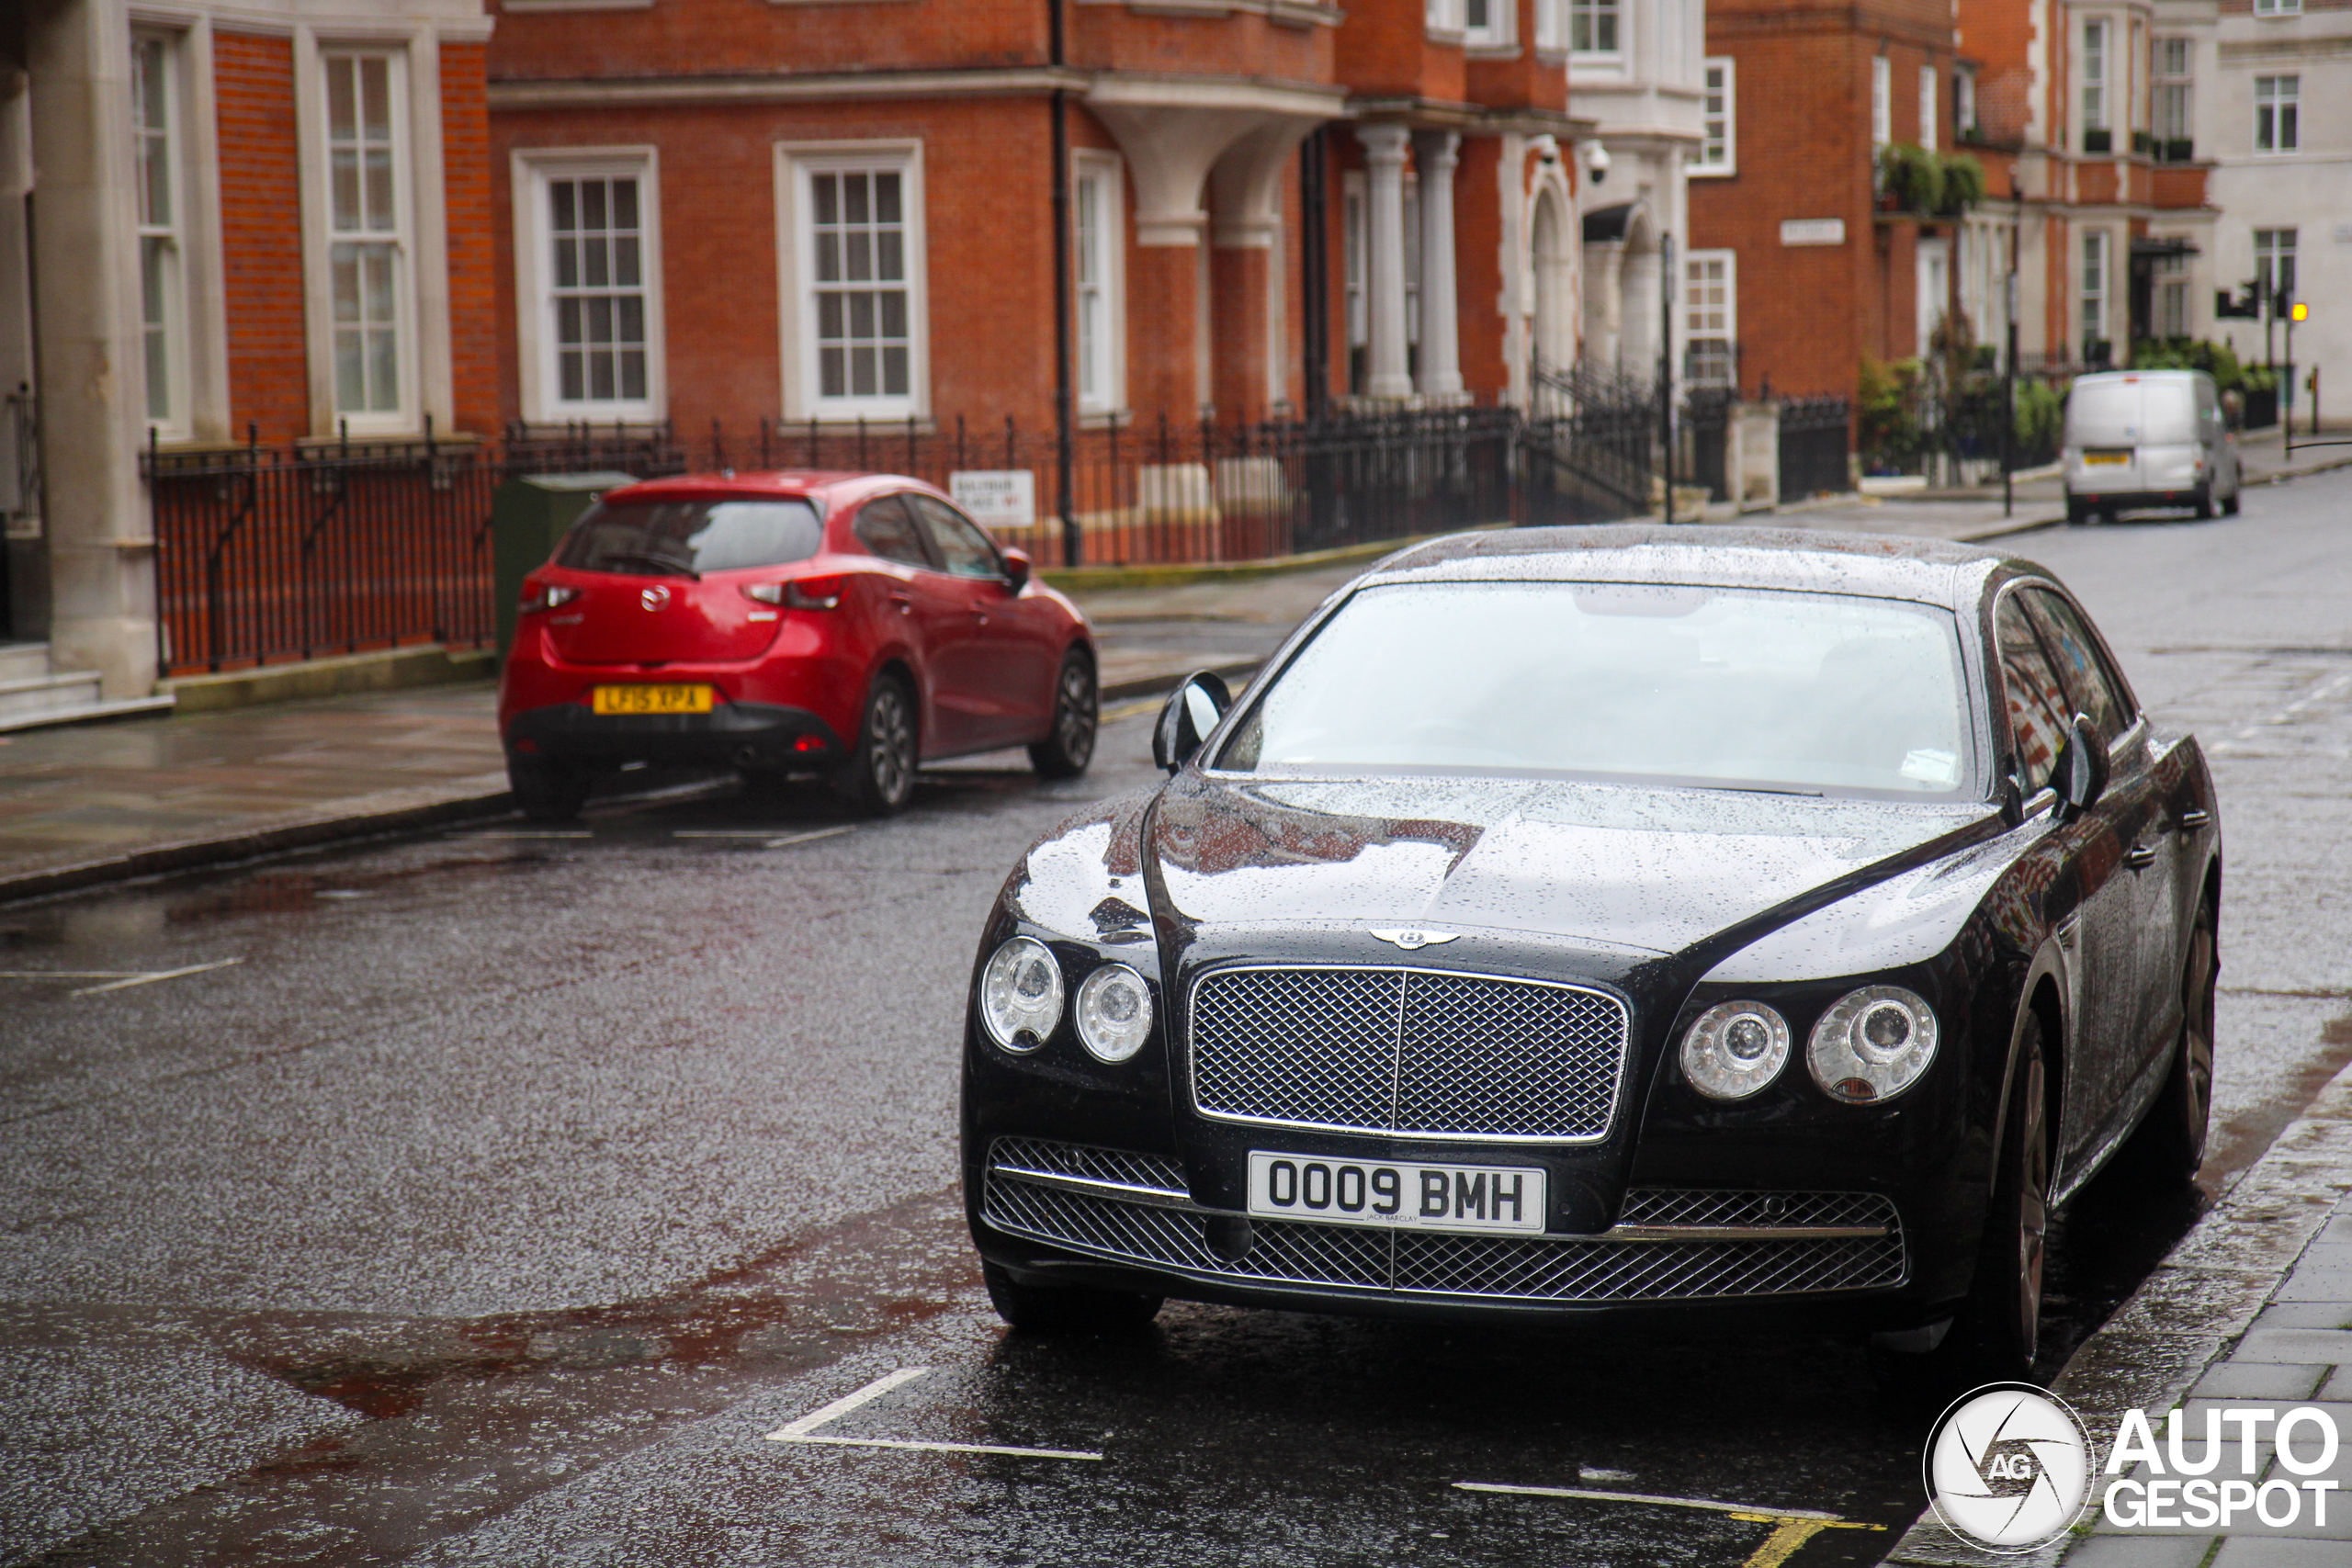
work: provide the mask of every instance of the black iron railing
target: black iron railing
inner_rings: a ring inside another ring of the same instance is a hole
[[[1510,406],[1354,412],[1243,425],[1164,423],[1080,431],[1066,513],[1055,492],[1055,435],[1002,423],[716,425],[690,439],[666,425],[510,427],[499,442],[332,442],[145,454],[155,525],[165,670],[185,674],[422,643],[481,648],[494,638],[489,530],[492,492],[510,475],[612,470],[644,478],[697,470],[805,469],[899,472],[955,491],[977,481],[1034,498],[1028,519],[986,519],[1001,542],[1026,549],[1040,567],[1245,561],[1489,524],[1601,521],[1646,509],[1653,405],[1596,379],[1534,415]]]
[[[1843,492],[1852,489],[1849,459],[1852,413],[1849,400],[1841,396],[1781,398],[1779,410],[1778,458],[1780,498],[1783,503],[1799,502],[1820,494]]]

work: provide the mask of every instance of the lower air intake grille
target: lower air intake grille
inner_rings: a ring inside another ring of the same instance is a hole
[[[997,1144],[982,1209],[989,1225],[1084,1253],[1212,1279],[1341,1287],[1396,1293],[1593,1304],[1769,1296],[1871,1289],[1901,1284],[1908,1272],[1905,1240],[1892,1202],[1876,1194],[1639,1190],[1627,1194],[1623,1225],[1885,1227],[1883,1235],[1698,1239],[1532,1238],[1453,1235],[1254,1220],[1248,1252],[1231,1258],[1209,1244],[1210,1211],[1134,1201],[1024,1180],[1007,1166],[1071,1174],[1146,1158],[1025,1139]],[[1175,1175],[1168,1162],[1151,1157],[1149,1166]]]

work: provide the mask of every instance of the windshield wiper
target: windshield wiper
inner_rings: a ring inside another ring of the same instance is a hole
[[[693,569],[674,560],[648,553],[622,551],[606,553],[603,558],[605,562],[631,561],[652,566],[658,575],[679,575],[698,582],[702,580],[700,574]]]

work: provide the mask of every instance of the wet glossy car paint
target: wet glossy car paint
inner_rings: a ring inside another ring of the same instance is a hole
[[[526,600],[551,586],[577,593],[562,606],[523,615],[502,674],[498,723],[510,752],[594,766],[630,761],[733,764],[780,771],[819,772],[841,763],[855,744],[871,682],[887,670],[905,676],[916,695],[923,761],[1041,740],[1053,726],[1055,682],[1066,652],[1093,648],[1084,615],[1067,597],[1037,580],[969,579],[874,556],[852,531],[860,506],[899,493],[947,499],[919,480],[888,475],[786,472],[695,476],[650,481],[608,493],[606,502],[805,497],[824,514],[823,548],[808,560],[681,577],[580,570],[550,563],[528,575]],[[718,697],[711,714],[594,716],[589,703],[596,685],[709,683]],[[829,609],[763,604],[745,596],[744,587],[804,580],[840,580],[839,603]]]
[[[2180,1023],[2181,942],[2199,897],[2218,898],[2221,840],[2211,784],[2196,741],[2142,719],[2116,738],[2112,783],[2091,812],[2066,823],[2049,791],[2019,803],[1991,785],[2015,765],[1997,675],[1988,666],[1994,603],[2011,585],[2052,581],[2030,563],[1964,547],[1814,534],[1603,528],[1464,536],[1405,551],[1359,580],[1605,581],[1794,587],[1942,604],[1959,617],[1984,798],[1939,805],[1525,779],[1404,777],[1329,781],[1218,773],[1189,762],[1164,784],[1108,800],[1040,840],[1013,872],[980,939],[979,961],[1015,933],[1048,942],[1072,992],[1093,965],[1116,960],[1145,974],[1156,1003],[1155,1038],[1134,1061],[1110,1067],[1079,1047],[1067,1018],[1042,1049],[1017,1058],[993,1046],[973,1015],[965,1038],[963,1133],[967,1214],[981,1253],[1022,1280],[1089,1283],[1216,1301],[1440,1317],[1620,1313],[1720,1314],[1747,1325],[1778,1309],[1900,1328],[1948,1316],[1971,1280],[2024,1010],[2048,1009],[2057,1101],[2057,1198],[2079,1187],[2128,1135],[2162,1087]],[[1596,1306],[1253,1283],[1136,1268],[995,1229],[981,1213],[989,1148],[1007,1134],[1159,1155],[1182,1167],[1194,1203],[1230,1214],[1242,1211],[1251,1147],[1353,1158],[1493,1159],[1496,1145],[1236,1126],[1196,1112],[1188,1088],[1187,999],[1197,979],[1223,964],[1265,961],[1424,968],[1576,982],[1619,996],[1634,1018],[1630,1056],[1608,1135],[1591,1145],[1514,1144],[1509,1158],[1549,1172],[1552,1236],[1607,1231],[1632,1187],[1855,1190],[1893,1199],[1911,1248],[1900,1285],[1826,1294]],[[1844,1105],[1819,1091],[1804,1066],[1802,1043],[1823,1010],[1857,985],[1907,986],[1937,1010],[1944,1043],[1921,1082],[1883,1105]],[[1772,1002],[1801,1043],[1787,1069],[1749,1100],[1717,1102],[1688,1087],[1672,1058],[1685,1028],[1709,1005],[1735,996]],[[1462,939],[1405,955],[1372,930],[1420,924],[1460,932]],[[1346,594],[1310,619],[1229,712],[1238,716]],[[2157,859],[2126,868],[2126,855],[2153,840]]]

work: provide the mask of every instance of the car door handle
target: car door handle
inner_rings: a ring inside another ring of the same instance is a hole
[[[2184,832],[2193,832],[2200,830],[2210,825],[2211,818],[2210,813],[2200,808],[2192,807],[2181,813],[2178,819],[2178,829]]]
[[[2157,851],[2152,845],[2136,842],[2125,856],[2125,863],[2133,868],[2143,868],[2154,863],[2157,858]]]
[[[976,609],[973,614],[976,624],[981,626],[988,626],[989,617],[987,611]]]
[[[911,613],[911,597],[910,593],[895,592],[888,595],[889,603],[901,613]]]

